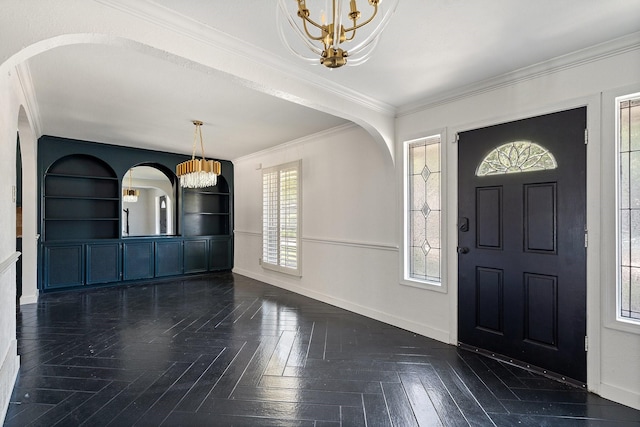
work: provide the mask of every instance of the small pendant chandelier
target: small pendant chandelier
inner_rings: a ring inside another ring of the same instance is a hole
[[[203,121],[194,120],[195,130],[191,160],[181,163],[176,166],[176,174],[179,178],[181,187],[188,188],[205,188],[217,185],[217,177],[221,172],[221,166],[220,162],[212,160],[206,160],[204,153],[204,148],[201,128]],[[202,159],[195,159],[196,143],[199,135]]]
[[[305,60],[320,63],[329,68],[337,68],[347,64],[358,65],[367,61],[378,42],[380,35],[398,5],[399,0],[319,0],[278,0],[279,6],[278,23],[280,38],[287,48],[294,54]],[[287,20],[301,40],[291,43],[283,28],[282,15]],[[367,9],[365,20],[361,19],[363,14],[358,8],[358,2]],[[316,7],[312,11],[307,7],[307,2]],[[297,3],[297,8],[291,5]]]
[[[123,190],[123,196],[122,198],[123,202],[134,203],[138,201],[138,199],[140,192],[138,189],[132,189],[132,169],[129,169],[129,183],[128,188],[124,189]]]

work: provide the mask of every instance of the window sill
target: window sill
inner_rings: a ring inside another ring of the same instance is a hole
[[[263,269],[273,271],[291,276],[300,278],[301,276],[302,278],[301,270],[299,269],[294,270],[289,268],[286,268],[279,266],[262,262],[261,265]]]
[[[640,323],[624,321],[622,320],[610,320],[608,319],[604,325],[606,328],[616,330],[622,332],[635,334],[640,335]]]
[[[444,283],[426,282],[412,280],[406,279],[400,279],[400,285],[405,286],[416,288],[424,290],[447,294],[448,290]]]

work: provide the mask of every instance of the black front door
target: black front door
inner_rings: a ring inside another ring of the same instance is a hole
[[[586,215],[586,148],[585,143],[586,107],[570,110],[459,133],[459,207],[458,230],[459,294],[459,342],[517,360],[582,382],[586,382],[586,263],[585,235]]]

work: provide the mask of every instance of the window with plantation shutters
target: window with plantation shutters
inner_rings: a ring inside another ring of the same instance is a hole
[[[295,275],[300,275],[300,247],[301,179],[300,175],[301,165],[299,161],[263,169],[263,248],[262,263],[263,267]]]

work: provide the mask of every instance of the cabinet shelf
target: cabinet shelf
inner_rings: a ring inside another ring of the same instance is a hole
[[[227,182],[223,177],[219,177],[217,186],[201,189],[188,189],[184,191],[183,204],[183,232],[185,236],[224,236],[229,235],[231,227],[231,196]]]
[[[115,201],[119,201],[120,199],[116,197],[95,197],[73,196],[64,196],[52,195],[48,195],[44,197],[46,198],[44,199],[54,199],[87,200],[98,200]]]
[[[101,180],[116,181],[119,179],[116,177],[98,176],[76,175],[72,174],[56,173],[47,173],[46,176],[51,177],[61,178],[65,178],[81,180]]]
[[[231,214],[227,212],[185,212],[185,215],[204,215],[223,216],[227,216]]]
[[[119,218],[99,218],[95,217],[91,218],[83,218],[65,217],[57,218],[53,217],[51,217],[45,218],[45,221],[119,221]]]
[[[229,196],[230,194],[231,193],[221,192],[205,191],[201,191],[197,193],[199,194],[207,196]]]

